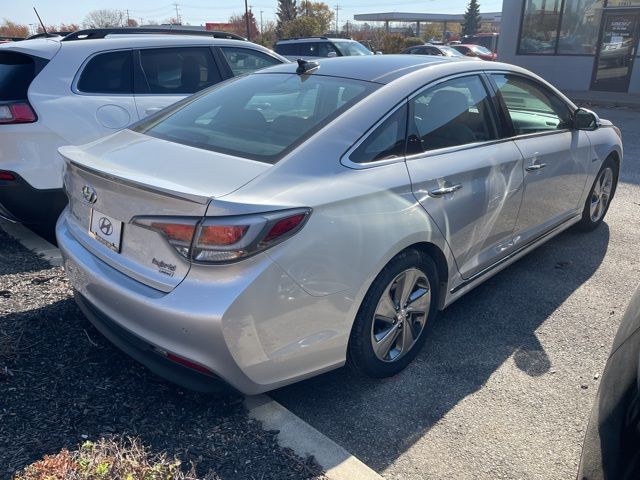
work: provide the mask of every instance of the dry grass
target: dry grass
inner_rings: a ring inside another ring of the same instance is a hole
[[[196,477],[184,473],[181,468],[181,462],[175,459],[167,459],[165,455],[152,454],[138,439],[132,438],[124,439],[116,437],[93,442],[87,441],[76,450],[71,452],[65,449],[54,455],[47,455],[42,459],[30,465],[14,476],[14,480],[105,480],[109,479],[136,480],[188,480]]]

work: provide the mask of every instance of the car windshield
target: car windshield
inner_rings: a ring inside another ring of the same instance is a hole
[[[290,150],[377,88],[376,84],[349,79],[314,75],[278,74],[250,74],[217,86],[178,104],[159,117],[154,117],[133,127],[135,131],[173,142],[274,164]]]
[[[475,45],[470,47],[473,51],[479,54],[486,55],[490,55],[492,52],[486,48],[482,46],[478,45]]]
[[[352,56],[373,55],[373,53],[364,46],[358,42],[334,42],[333,43],[340,53],[344,56]]]
[[[446,46],[440,46],[442,47],[437,47],[442,51],[448,56],[463,56],[459,51],[454,48]]]

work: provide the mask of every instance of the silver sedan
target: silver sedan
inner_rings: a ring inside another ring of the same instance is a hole
[[[499,63],[424,56],[392,55],[333,59],[278,66],[225,82],[183,101],[126,130],[86,146],[60,148],[67,162],[64,183],[70,202],[57,224],[57,237],[80,308],[105,336],[157,373],[190,388],[207,391],[217,388],[218,379],[250,395],[282,386],[349,363],[367,376],[384,377],[399,373],[421,350],[438,311],[527,253],[572,225],[587,232],[601,224],[615,192],[622,155],[620,131],[610,123],[577,106],[545,81],[524,69]]]

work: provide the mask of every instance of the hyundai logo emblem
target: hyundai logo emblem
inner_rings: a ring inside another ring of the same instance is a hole
[[[113,232],[113,226],[111,221],[105,217],[101,217],[99,220],[99,227],[103,234],[104,234],[108,236],[112,234]]]
[[[83,186],[82,191],[83,198],[90,204],[94,204],[97,200],[97,193],[93,187],[87,184]]]

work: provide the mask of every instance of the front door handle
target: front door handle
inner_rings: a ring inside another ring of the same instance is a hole
[[[462,184],[452,184],[454,185],[444,186],[440,188],[432,190],[428,192],[429,196],[434,197],[440,197],[447,194],[452,193],[462,188]]]
[[[540,170],[546,167],[546,164],[542,163],[538,164],[533,164],[526,167],[525,166],[525,170],[529,172],[531,171],[535,171]]]
[[[145,109],[145,113],[146,115],[150,115],[158,112],[163,109],[161,108],[163,107],[153,107]]]

